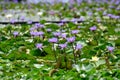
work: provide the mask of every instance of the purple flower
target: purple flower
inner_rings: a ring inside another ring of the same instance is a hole
[[[18,0],[13,0],[14,3],[18,3]]]
[[[58,37],[59,35],[60,37],[61,32],[53,32],[53,35]]]
[[[14,37],[18,36],[19,32],[15,31],[13,33]]]
[[[37,28],[44,28],[44,25],[39,23],[36,23],[35,26]]]
[[[30,31],[34,31],[35,29],[35,27],[31,27],[30,30]]]
[[[79,21],[84,21],[86,19],[84,17],[80,17]]]
[[[42,49],[43,48],[43,44],[41,43],[37,43],[36,46],[37,49]]]
[[[38,32],[37,32],[39,36],[45,35],[44,34],[44,32],[40,31]]]
[[[62,33],[61,36],[62,38],[66,38],[67,34],[66,33]]]
[[[105,12],[103,12],[104,17],[106,15],[108,14]]]
[[[108,51],[113,52],[113,51],[115,48],[111,46],[109,46],[107,47]]]
[[[13,19],[10,21],[13,25],[15,22],[15,20]]]
[[[40,31],[38,32],[34,32],[32,31],[30,32],[31,36],[40,36],[44,35],[44,32]]]
[[[73,0],[69,0],[69,2],[71,5],[75,4],[75,1]]]
[[[76,47],[77,50],[79,50],[83,48],[84,47],[80,44],[77,44]]]
[[[51,15],[54,15],[56,13],[53,11],[49,11],[50,16]]]
[[[78,28],[81,28],[81,26],[78,26]]]
[[[93,13],[92,12],[88,12],[87,14],[88,16],[92,16]]]
[[[30,32],[31,36],[39,36],[38,32],[32,32],[34,31]]]
[[[27,23],[28,24],[32,24],[32,20],[28,20]]]
[[[108,17],[111,17],[113,15],[111,14],[107,14]]]
[[[42,24],[38,23],[35,23],[35,26],[40,26]]]
[[[77,21],[78,20],[74,18],[70,21],[72,22],[73,22],[73,23]]]
[[[23,15],[22,17],[21,15],[20,20],[24,21],[25,17]]]
[[[79,32],[79,30],[72,30],[71,33],[74,34],[78,34]]]
[[[101,20],[99,19],[97,19],[97,22],[101,22]]]
[[[61,22],[62,23],[58,23],[58,26],[61,26],[65,24]]]
[[[98,27],[94,26],[89,28],[91,31],[95,31],[97,28]]]
[[[52,43],[57,43],[58,41],[58,39],[56,38],[50,38],[48,41]]]
[[[112,15],[111,18],[118,19],[119,19],[119,16]]]
[[[60,23],[64,23],[68,21],[64,19],[60,21],[62,22]]]
[[[34,32],[32,31],[30,32],[31,36],[34,36]]]
[[[75,41],[75,37],[69,37],[68,39],[67,37],[67,42],[73,43]]]
[[[67,47],[67,44],[65,43],[63,44],[59,44],[60,48],[63,49]]]
[[[52,30],[51,29],[47,29],[47,32],[51,32]]]

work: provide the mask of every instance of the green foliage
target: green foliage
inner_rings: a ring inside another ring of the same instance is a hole
[[[43,31],[44,33],[43,38],[40,37],[42,36],[31,36],[30,34],[30,30],[31,26],[36,28],[36,26],[31,24],[24,24],[18,25],[14,24],[4,25],[6,26],[2,28],[0,24],[0,80],[34,80],[119,80],[120,78],[120,72],[119,68],[120,64],[120,41],[119,20],[117,19],[113,19],[109,17],[105,16],[103,16],[103,11],[107,12],[108,13],[118,15],[119,13],[120,12],[113,8],[111,9],[111,5],[115,7],[116,8],[117,6],[112,4],[108,4],[106,3],[97,5],[94,2],[90,4],[84,2],[79,5],[77,4],[70,5],[66,3],[67,4],[61,4],[63,3],[52,5],[38,5],[40,4],[23,5],[19,3],[17,5],[13,3],[9,3],[11,4],[5,8],[7,9],[9,8],[14,10],[18,9],[25,10],[27,9],[27,15],[36,15],[35,12],[31,12],[31,10],[39,10],[43,9],[43,15],[40,17],[52,17],[57,18],[60,20],[70,20],[83,17],[86,19],[82,23],[78,23],[73,21],[66,23],[60,26],[58,24],[54,23],[47,23],[47,19],[40,20],[39,22],[44,25],[44,28],[40,28],[33,31]],[[59,44],[65,43],[67,40],[62,38],[58,35],[59,42],[54,44],[54,43],[47,42],[49,38],[55,37],[52,32],[61,32],[67,34],[67,37],[70,37],[75,36],[76,38],[74,44],[68,43],[66,48],[65,49],[65,50],[60,49]],[[75,53],[78,51],[74,48],[77,43],[81,43],[84,47],[79,51],[77,52],[81,55],[75,54],[76,62],[75,64],[73,53]],[[42,43],[43,47],[40,49],[36,48],[36,43]],[[114,51],[110,52],[107,48],[107,46],[112,46],[115,48]],[[80,31],[78,34],[71,34],[71,31],[76,29]],[[97,30],[93,31],[89,30],[91,26],[96,26]],[[14,36],[13,34],[14,31],[18,31],[20,35]],[[47,13],[50,11],[55,11],[55,14],[51,15]],[[57,62],[55,62],[54,53],[57,55]],[[93,13],[93,15],[89,16],[88,15],[89,11]],[[102,21],[101,22],[97,22],[97,21],[99,17]],[[47,29],[51,29],[53,31],[49,32],[48,33]],[[28,9],[28,5],[32,7],[32,9]],[[2,16],[5,16],[5,14],[1,12]],[[96,10],[100,8],[104,10]],[[55,45],[53,49],[53,44]],[[80,28],[77,27],[80,26]],[[106,17],[108,18],[103,18]],[[66,61],[65,59],[66,56]]]

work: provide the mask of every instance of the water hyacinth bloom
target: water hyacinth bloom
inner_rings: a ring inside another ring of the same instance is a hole
[[[16,20],[12,19],[9,21],[13,24],[16,22],[14,21]]]
[[[120,17],[115,15],[112,15],[111,18],[115,19],[119,19]]]
[[[114,52],[113,51],[115,48],[111,46],[107,46],[107,50],[110,52]]]
[[[107,14],[108,17],[111,17],[113,15],[111,14]]]
[[[67,44],[65,43],[63,44],[59,44],[60,48],[63,49],[67,47]]]
[[[32,31],[30,32],[31,36],[43,36],[44,34],[45,33],[41,31],[37,32],[34,32]]]
[[[31,36],[34,36],[34,32],[32,30],[30,33]]]
[[[35,27],[31,27],[30,30],[30,31],[34,31],[36,28]]]
[[[25,17],[23,16],[21,16],[20,19],[22,21],[24,21]]]
[[[78,34],[79,32],[79,30],[72,30],[71,33],[74,34]]]
[[[51,32],[52,30],[50,28],[45,30],[47,30],[47,32]]]
[[[61,35],[61,32],[53,32],[53,35],[57,37]]]
[[[60,23],[64,23],[68,21],[64,19],[60,21],[62,22]]]
[[[36,23],[35,26],[37,28],[44,28],[44,25],[39,23]]]
[[[40,31],[38,32],[37,32],[39,36],[45,35],[44,34],[44,32]]]
[[[56,38],[50,38],[48,41],[52,43],[57,43],[58,41],[58,39]]]
[[[66,33],[62,33],[61,36],[62,38],[66,38],[67,34]]]
[[[78,28],[81,28],[81,26],[78,26]]]
[[[13,0],[14,3],[18,3],[18,0]]]
[[[73,5],[74,3],[75,5],[75,1],[73,0],[69,0],[69,4]]]
[[[28,20],[27,23],[28,24],[32,24],[32,20]]]
[[[84,21],[86,19],[83,17],[84,16],[80,17],[79,21]]]
[[[43,44],[41,43],[37,43],[36,46],[37,49],[42,49],[43,48]]]
[[[89,28],[91,31],[95,31],[97,28],[98,27],[94,26]]]
[[[49,11],[48,14],[53,15],[56,13],[53,11]]]
[[[14,37],[18,36],[19,34],[19,32],[15,31],[13,33]]]
[[[39,36],[38,32],[32,32],[34,31],[30,32],[31,36]]]
[[[87,14],[88,16],[92,16],[93,13],[92,12],[88,12]]]
[[[82,2],[82,0],[76,0],[78,5],[80,5]]]
[[[62,22],[57,24],[59,25],[57,26],[61,26],[65,24]]]
[[[77,44],[76,47],[77,50],[79,50],[83,48],[84,47],[80,44]]]
[[[78,20],[74,18],[70,21],[74,23]]]
[[[70,37],[65,39],[67,39],[67,42],[73,43],[75,41],[75,37]]]
[[[35,23],[35,26],[40,26],[42,24],[38,23]]]

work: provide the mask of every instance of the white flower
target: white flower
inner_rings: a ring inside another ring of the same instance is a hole
[[[29,54],[30,53],[30,49],[26,49],[26,54]]]
[[[10,18],[14,15],[11,14],[8,14],[4,17],[9,18]]]
[[[80,69],[79,65],[75,65],[75,66],[76,69],[79,73]]]
[[[44,12],[38,12],[37,15],[41,16],[43,13]]]
[[[96,56],[93,56],[92,59],[92,61],[98,61],[100,59]]]
[[[34,67],[39,68],[43,67],[45,65],[41,64],[34,64]]]

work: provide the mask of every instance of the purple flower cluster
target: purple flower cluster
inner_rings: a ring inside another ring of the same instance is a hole
[[[120,17],[120,16],[118,16],[111,14],[107,14],[108,17],[115,19],[119,19]]]
[[[62,23],[58,23],[58,26],[61,26],[65,24],[61,22]]]
[[[55,37],[59,37],[61,34],[61,32],[53,32],[53,34]]]
[[[37,49],[42,49],[43,48],[43,44],[41,43],[37,43],[36,46]]]
[[[54,15],[56,13],[53,11],[49,11],[50,16],[51,15]]]
[[[65,39],[66,39],[67,34],[65,33],[61,33],[61,37]]]
[[[79,50],[83,48],[84,47],[80,44],[77,44],[76,47],[77,50]]]
[[[28,24],[32,24],[32,20],[28,20],[27,23]]]
[[[18,36],[19,34],[19,32],[15,31],[13,33],[14,37]]]
[[[35,26],[37,28],[44,28],[44,25],[39,23],[36,23]]]
[[[38,32],[30,32],[31,36],[43,36],[44,34],[44,32],[40,31]]]
[[[59,45],[62,50],[67,47],[67,44],[65,43],[63,44],[59,44]]]
[[[13,19],[12,18],[10,22],[13,24],[17,21]]]
[[[78,34],[79,32],[79,30],[72,30],[71,33],[74,34]]]
[[[73,43],[75,41],[75,37],[70,37],[65,39],[67,39],[67,42]]]
[[[44,28],[44,25],[40,24],[41,23],[37,23],[32,27],[30,28],[30,32],[31,36],[43,36],[44,34],[44,32],[43,31],[39,31],[39,28]]]
[[[45,30],[48,32],[50,32],[53,31],[49,28]]]
[[[110,52],[114,52],[113,51],[115,48],[111,46],[107,46],[107,50]]]
[[[51,38],[47,41],[53,43],[57,43],[58,41],[58,39],[56,38]]]
[[[95,31],[97,28],[98,27],[94,26],[89,28],[91,31]]]

